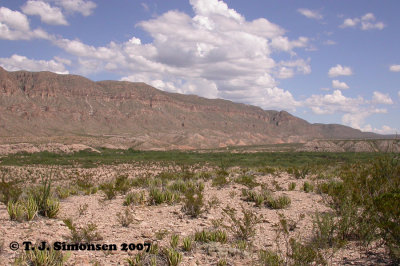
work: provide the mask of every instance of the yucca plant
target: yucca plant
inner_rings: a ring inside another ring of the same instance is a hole
[[[183,250],[186,251],[191,251],[193,246],[193,242],[191,237],[184,237],[182,243],[183,241]]]

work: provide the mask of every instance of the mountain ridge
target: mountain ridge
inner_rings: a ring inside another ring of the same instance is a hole
[[[162,91],[142,82],[114,81],[93,81],[78,75],[63,75],[50,72],[34,72],[22,71],[8,72],[0,67],[0,137],[40,137],[63,136],[85,136],[102,137],[110,135],[128,140],[131,146],[143,149],[162,148],[180,148],[184,149],[211,148],[235,145],[248,145],[295,142],[304,142],[316,139],[379,138],[383,136],[373,133],[365,132],[338,124],[312,124],[285,111],[265,110],[259,107],[220,99],[209,99],[194,95],[187,95]]]

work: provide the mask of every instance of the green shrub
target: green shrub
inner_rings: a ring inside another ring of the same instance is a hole
[[[271,250],[261,250],[258,253],[259,264],[266,266],[281,266],[285,265],[284,261],[279,255],[279,254]]]
[[[296,186],[296,183],[295,182],[291,182],[290,184],[289,182],[288,189],[288,190],[292,191],[295,190]]]
[[[73,223],[72,219],[68,218],[63,220],[64,224],[70,229],[71,233],[71,235],[70,240],[74,243],[79,243],[83,242],[90,243],[94,241],[102,240],[103,239],[101,235],[97,232],[97,225],[93,223],[90,223],[85,226],[81,228],[79,228]]]
[[[60,206],[58,199],[52,197],[51,188],[51,180],[49,179],[42,179],[42,184],[30,190],[28,194],[28,198],[32,198],[32,200],[36,203],[38,210],[38,214],[49,218],[53,218],[57,216],[58,212],[59,212]]]
[[[290,238],[289,243],[291,251],[288,255],[288,257],[292,260],[292,264],[295,265],[327,265],[327,263],[318,249],[311,245],[305,245],[297,241],[293,238]]]
[[[136,205],[144,204],[146,201],[146,199],[145,192],[143,191],[139,192],[132,192],[128,193],[125,197],[125,199],[123,203],[124,206],[130,206],[131,204]]]
[[[100,190],[102,190],[103,191],[105,195],[105,199],[110,200],[114,199],[116,196],[116,190],[114,186],[114,182],[107,182],[100,185]]]
[[[228,183],[229,185],[229,179],[228,181],[227,176],[223,175],[218,175],[212,179],[212,186],[221,188],[227,185]]]
[[[251,189],[253,189],[255,187],[260,186],[258,185],[260,184],[255,181],[255,177],[250,175],[241,175],[241,176],[235,179],[235,182],[239,184],[241,184]]]
[[[130,183],[128,179],[128,175],[120,175],[115,179],[114,186],[116,191],[120,192],[120,193],[125,195],[129,190],[131,186],[130,187]]]
[[[189,188],[185,193],[184,204],[182,208],[182,212],[183,211],[188,215],[194,218],[198,217],[203,211],[204,204],[203,199],[203,192],[204,186],[201,182],[198,186]]]
[[[307,181],[303,183],[303,188],[304,192],[308,193],[313,191],[314,190],[314,186],[308,182]]]

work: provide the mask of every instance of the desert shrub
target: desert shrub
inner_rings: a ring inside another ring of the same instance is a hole
[[[114,182],[106,182],[100,185],[100,190],[102,190],[103,191],[105,195],[105,199],[107,200],[111,200],[115,198],[116,196],[116,192],[117,192],[114,186]]]
[[[294,182],[292,182],[288,184],[288,190],[292,191],[295,190],[296,186],[296,183]]]
[[[93,175],[89,174],[83,174],[83,175],[78,173],[76,178],[75,181],[75,185],[82,191],[87,195],[92,194],[93,194],[94,188],[95,186],[93,182]]]
[[[327,192],[330,197],[330,204],[338,217],[337,226],[337,234],[343,240],[357,240],[362,246],[366,247],[374,240],[381,239],[386,246],[392,259],[396,263],[400,261],[400,217],[399,213],[400,205],[399,201],[400,195],[400,158],[389,154],[373,160],[366,164],[356,163],[343,166],[340,173],[341,182],[330,182],[319,188],[323,192]]]
[[[142,192],[132,192],[128,193],[125,197],[125,199],[123,203],[124,206],[130,206],[131,204],[136,205],[144,204],[146,201],[146,196],[144,191],[140,191]]]
[[[60,266],[64,265],[69,258],[70,253],[64,254],[60,251],[50,248],[42,250],[39,250],[38,245],[31,250],[23,252],[21,255],[15,258],[14,265],[31,265],[42,266],[49,265]]]
[[[221,188],[227,185],[228,183],[229,185],[229,179],[228,181],[227,176],[223,175],[219,175],[215,176],[212,180],[212,186]]]
[[[168,230],[164,229],[161,229],[155,233],[155,237],[159,240],[161,240],[168,234],[169,234]]]
[[[172,191],[173,191],[181,193],[185,193],[188,187],[188,182],[186,182],[181,179],[175,181],[170,185],[167,187]]]
[[[341,242],[337,235],[337,224],[334,214],[330,213],[316,213],[313,220],[313,236],[312,243],[316,246],[321,248],[325,248],[336,247]]]
[[[288,255],[288,257],[292,260],[292,264],[295,265],[325,265],[327,264],[324,258],[318,249],[312,245],[307,244],[303,244],[299,242],[293,238],[290,238],[289,243],[290,247],[290,251]]]
[[[218,260],[216,265],[219,266],[226,266],[227,264],[227,263],[226,259],[220,259]]]
[[[306,181],[306,182],[303,183],[303,188],[304,192],[308,193],[313,191],[314,190],[314,186],[310,183]]]
[[[258,186],[260,184],[255,181],[255,177],[251,175],[241,175],[241,176],[235,179],[235,182],[239,184],[241,184],[251,189]]]
[[[94,241],[103,240],[102,236],[98,233],[97,229],[97,225],[93,223],[90,223],[85,226],[81,228],[79,228],[73,223],[72,219],[68,218],[63,220],[64,224],[68,227],[71,232],[70,240],[74,243],[79,243],[83,242],[90,243]]]
[[[272,196],[270,191],[265,189],[260,192],[261,193],[255,192],[257,191],[243,189],[242,192],[242,196],[243,196],[245,201],[255,202],[255,206],[259,207],[263,205],[268,198],[269,200]]]
[[[277,252],[271,251],[273,250],[260,250],[258,253],[258,259],[260,264],[264,266],[281,266],[285,265],[284,261]]]
[[[221,230],[204,230],[200,231],[196,231],[194,236],[194,240],[197,242],[201,242],[205,243],[210,242],[215,242],[226,243],[227,241],[227,235],[225,231]]]
[[[83,203],[85,204],[80,204],[78,207],[78,212],[79,216],[81,216],[85,214],[89,206],[87,203]]]
[[[58,199],[52,197],[51,188],[51,180],[47,179],[42,179],[41,185],[37,186],[30,190],[28,194],[33,200],[36,204],[38,208],[38,214],[50,218],[54,218],[58,214],[60,207],[60,205]]]
[[[264,174],[274,174],[276,173],[276,169],[272,167],[265,166],[265,167],[260,168],[259,167],[257,171]]]
[[[22,190],[17,181],[6,181],[4,176],[3,176],[1,181],[0,182],[0,202],[4,203],[6,206],[9,201],[17,202],[19,198],[22,193]]]
[[[188,188],[185,193],[184,202],[182,209],[186,214],[194,218],[198,217],[203,211],[204,204],[203,199],[203,194],[204,184],[201,183],[197,185],[198,186]]]
[[[236,210],[232,208],[228,207],[224,208],[223,211],[231,220],[231,226],[226,226],[227,229],[233,232],[233,233],[237,239],[248,240],[255,235],[256,229],[256,225],[261,222],[262,216],[257,216],[252,210],[246,210],[242,205],[242,210],[241,210],[243,217],[239,218],[236,215]]]
[[[131,179],[130,184],[133,187],[147,187],[149,178],[148,176],[141,176]]]
[[[130,183],[128,179],[128,175],[120,175],[115,179],[114,184],[115,190],[119,192],[124,195],[128,192],[131,187]]]
[[[128,227],[133,221],[134,220],[134,216],[132,214],[129,210],[127,207],[123,213],[119,212],[117,214],[117,219],[120,224],[124,227]]]
[[[149,200],[151,205],[156,205],[164,203],[171,204],[172,204],[179,201],[180,197],[176,192],[173,192],[169,190],[164,190],[154,187],[150,189],[149,196]]]

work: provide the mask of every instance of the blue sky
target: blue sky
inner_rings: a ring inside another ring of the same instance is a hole
[[[400,52],[400,18],[398,14],[400,2],[396,0],[380,1],[355,0],[351,1],[301,1],[255,0],[251,1],[231,0],[176,0],[172,1],[110,0],[95,1],[83,0],[0,0],[0,65],[8,70],[50,71],[66,74],[79,74],[94,80],[117,80],[142,81],[166,91],[198,95],[210,98],[221,98],[259,106],[264,109],[285,110],[311,122],[345,124],[362,130],[383,133],[397,133],[400,128]]]

